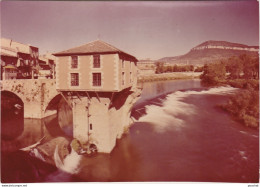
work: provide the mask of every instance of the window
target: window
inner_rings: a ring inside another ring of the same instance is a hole
[[[24,66],[25,65],[24,60],[20,59],[20,66]]]
[[[78,68],[78,58],[79,57],[75,56],[70,57],[72,58],[71,64],[71,68]]]
[[[71,73],[71,86],[79,86],[79,74],[77,73]]]
[[[125,67],[125,63],[123,58],[122,60],[122,67],[123,69]]]
[[[93,86],[101,86],[101,73],[93,73]]]
[[[122,72],[122,85],[126,84],[125,83],[125,74],[126,73]]]
[[[93,67],[96,68],[100,68],[100,55],[94,55],[94,60]]]
[[[130,72],[130,83],[132,83],[132,72]]]
[[[90,122],[90,130],[92,130],[92,124]]]

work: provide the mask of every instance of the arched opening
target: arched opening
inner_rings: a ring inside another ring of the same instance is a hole
[[[58,108],[59,103],[62,97],[59,93],[58,95],[57,95],[51,99],[51,100],[48,104],[44,112],[44,116],[46,117],[54,114],[57,114]]]
[[[59,125],[58,120],[57,113],[59,106],[60,100],[61,102],[62,96],[59,94],[57,95],[51,99],[51,100],[48,104],[44,112],[44,117],[43,121],[47,130],[50,134],[52,137],[63,136],[64,133]]]
[[[65,100],[66,99],[62,98],[59,103],[57,117],[58,117],[58,121],[59,125],[65,133],[67,135],[72,137],[73,135],[73,113],[72,109]]]
[[[20,135],[21,135],[24,129],[24,104],[20,97],[15,94],[15,93],[8,91],[1,91],[1,134],[2,140],[12,140],[16,138]]]
[[[72,115],[72,111],[70,107],[61,95],[62,94],[58,94],[51,100],[46,108],[45,113],[45,117],[44,119],[45,125],[47,129],[51,134],[53,136],[59,136],[63,133],[65,133],[65,135],[72,136],[73,136],[73,130],[72,119],[73,121]],[[55,116],[51,114],[56,114]],[[62,129],[62,133],[61,132]]]

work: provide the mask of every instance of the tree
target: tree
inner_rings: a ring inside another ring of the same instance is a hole
[[[156,74],[163,73],[164,69],[164,63],[162,62],[156,62],[156,71],[155,72]]]
[[[227,63],[226,67],[227,71],[228,72],[230,73],[230,77],[231,79],[235,79],[240,78],[240,75],[243,71],[243,62],[241,61],[242,60],[236,57],[232,57],[228,59],[226,65]]]
[[[243,64],[243,68],[244,76],[245,79],[258,79],[259,75],[259,57],[255,58],[253,58],[247,55],[242,55],[238,58],[240,58]]]
[[[222,63],[215,63],[207,65],[207,63],[204,67],[204,71],[202,75],[200,77],[202,81],[203,84],[210,85],[216,85],[224,80],[225,80],[226,71],[225,64],[221,62]]]

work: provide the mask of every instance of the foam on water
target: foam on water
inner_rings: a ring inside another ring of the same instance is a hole
[[[138,121],[141,122],[148,122],[152,124],[156,132],[161,133],[167,131],[170,127],[172,130],[173,126],[175,130],[180,130],[183,126],[184,128],[184,121],[178,117],[178,116],[182,114],[185,115],[192,115],[196,114],[197,110],[196,111],[196,106],[183,102],[182,99],[191,95],[195,95],[212,94],[219,95],[232,93],[233,91],[237,90],[236,88],[228,87],[219,87],[217,88],[212,88],[208,90],[198,91],[184,91],[186,92],[179,91],[169,94],[163,102],[162,100],[162,106],[153,105],[149,105],[145,106],[146,111],[146,115],[140,117]]]
[[[247,157],[245,155],[245,151],[239,151],[239,153],[242,159],[247,160]]]
[[[30,152],[31,157],[32,156],[36,156],[34,157],[41,159],[39,160],[45,161],[44,157],[41,155],[37,148],[33,148]]]
[[[41,143],[45,137],[43,137],[43,138],[39,140],[39,141],[34,144],[31,145],[24,148],[19,149],[22,151],[30,151],[35,148],[40,144],[41,144]]]
[[[54,155],[54,159],[56,167],[61,170],[67,173],[74,174],[76,174],[78,171],[78,166],[80,162],[81,158],[81,156],[77,154],[74,150],[73,148],[71,152],[71,153],[65,157],[64,161],[62,162],[58,153],[58,144],[55,149]]]

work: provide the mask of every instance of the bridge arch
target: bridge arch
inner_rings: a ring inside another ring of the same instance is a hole
[[[61,94],[58,93],[52,97],[47,100],[49,101],[46,101],[46,105],[43,110],[44,114],[44,116],[49,115],[48,113],[57,113],[58,109],[58,106],[62,98]]]
[[[24,127],[24,103],[22,99],[16,94],[10,91],[2,90],[1,93],[1,135],[4,140],[11,140],[16,138],[20,135],[22,134]]]

